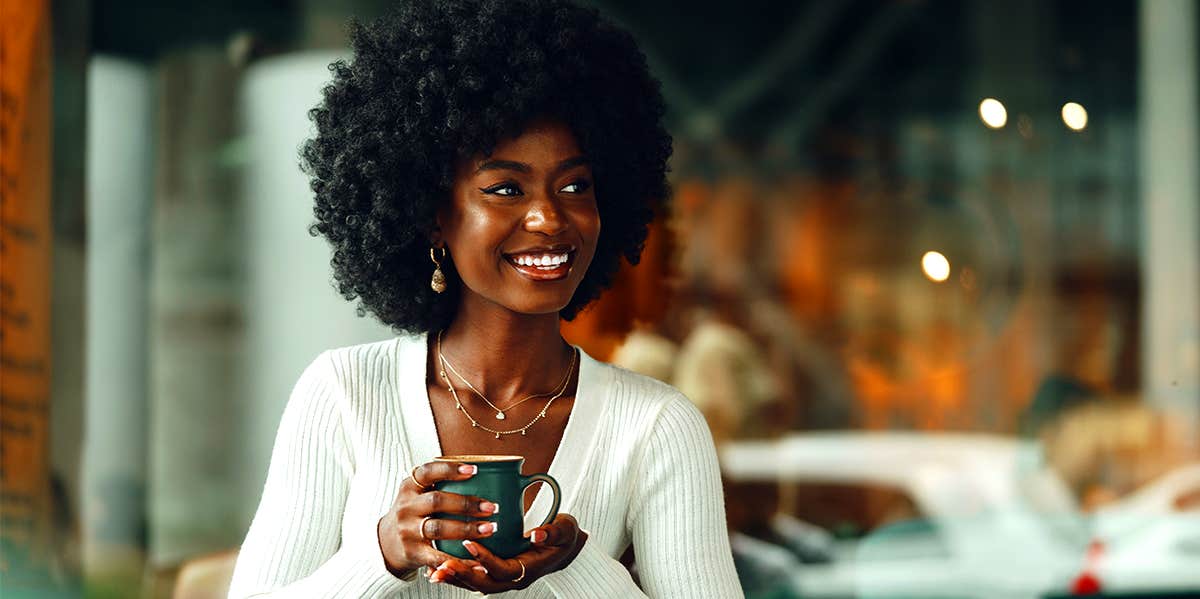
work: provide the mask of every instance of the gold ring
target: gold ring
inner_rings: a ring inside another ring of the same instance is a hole
[[[521,574],[516,578],[509,581],[509,582],[514,583],[519,582],[525,578],[526,574],[526,568],[523,562],[519,558],[515,558],[518,562],[521,567]]]
[[[420,466],[414,466],[410,473],[410,479],[420,488],[422,492],[427,492],[433,488],[432,486],[423,484],[417,480],[415,473]]]
[[[431,516],[427,516],[422,519],[419,525],[419,531],[422,539],[431,541],[433,540],[426,536],[424,529],[425,523],[429,520],[433,518],[432,514]]]

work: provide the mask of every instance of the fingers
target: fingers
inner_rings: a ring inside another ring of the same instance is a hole
[[[474,590],[488,582],[488,572],[486,568],[473,560],[448,559],[430,572],[429,577],[430,582],[436,583],[448,581],[467,584],[461,586]]]
[[[524,534],[529,538],[532,544],[539,546],[549,546],[558,547],[574,545],[581,533],[576,520],[568,514],[559,514],[550,524],[532,529]]]
[[[425,518],[421,522],[419,532],[423,539],[430,540],[436,539],[440,540],[475,539],[491,537],[497,530],[497,523],[485,521],[472,521],[468,522],[448,519]]]
[[[436,514],[452,514],[478,518],[484,518],[489,517],[499,512],[500,506],[497,504],[482,498],[441,491],[431,491],[420,495],[415,501],[415,515],[424,516]]]
[[[452,480],[466,480],[472,477],[477,471],[477,467],[473,465],[450,462],[435,462],[426,463],[413,469],[407,482],[419,492],[425,492],[438,482]]]
[[[571,562],[587,540],[587,533],[579,529],[576,520],[568,514],[561,514],[549,525],[531,530],[527,535],[538,541],[531,549],[511,559],[501,559],[480,543],[463,539],[462,544],[475,559],[471,560],[448,559],[432,570],[429,575],[429,581],[436,583],[446,583],[469,590],[487,593],[495,593],[525,588],[545,574],[559,570]]]
[[[521,577],[523,568],[521,564],[515,560],[507,560],[498,557],[482,544],[464,540],[463,545],[487,571],[489,576],[496,581],[505,582],[513,581]]]
[[[455,558],[434,548],[431,543],[425,542],[409,548],[413,553],[412,562],[428,568],[431,572],[447,561]]]

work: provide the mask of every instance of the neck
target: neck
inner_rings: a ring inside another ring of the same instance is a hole
[[[557,313],[532,315],[515,313],[505,309],[472,308],[464,301],[455,319],[442,335],[441,352],[446,360],[473,385],[494,402],[506,402],[521,396],[552,391],[558,386],[570,365],[573,355],[559,332],[559,319]],[[431,350],[437,351],[432,342]]]

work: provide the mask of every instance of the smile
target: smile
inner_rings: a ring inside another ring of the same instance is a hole
[[[519,273],[527,278],[538,281],[551,281],[565,278],[569,273],[574,260],[575,250],[554,250],[525,252],[505,255],[506,261]]]

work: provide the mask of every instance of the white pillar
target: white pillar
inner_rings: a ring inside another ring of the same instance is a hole
[[[241,360],[240,269],[242,248],[238,245],[238,202],[232,191],[237,178],[230,167],[235,156],[234,100],[239,74],[221,47],[190,44],[162,55],[154,64],[155,104],[155,190],[152,208],[149,347],[150,450],[148,499],[150,568],[168,568],[194,556],[238,546],[240,529],[233,522],[238,506],[230,481],[237,468],[234,423],[242,402],[232,375]]]
[[[322,350],[390,338],[392,333],[372,317],[357,318],[354,305],[341,297],[331,285],[330,252],[324,239],[310,236],[307,229],[313,221],[313,198],[306,175],[299,170],[298,148],[314,131],[306,113],[320,101],[320,90],[331,77],[327,67],[338,55],[323,52],[287,55],[256,62],[246,71],[240,102],[243,133],[248,147],[242,187],[246,259],[245,296],[244,300],[246,364],[241,379],[245,385],[246,411],[238,420],[241,426],[241,478],[244,484],[244,522],[247,526],[261,494],[273,441],[284,406],[300,373]]]
[[[87,178],[86,183],[87,235],[85,417],[82,465],[82,539],[85,568],[92,577],[119,568],[138,567],[145,544],[148,415],[147,388],[148,281],[149,271],[149,216],[153,190],[152,77],[148,67],[113,57],[96,56],[88,66],[87,115]]]
[[[1200,149],[1198,145],[1200,104],[1197,100],[1196,0],[1142,0],[1141,5],[1139,91],[1141,194],[1143,207],[1143,387],[1147,403],[1171,412],[1176,421],[1188,427],[1192,442],[1196,442],[1200,417],[1200,177]]]

